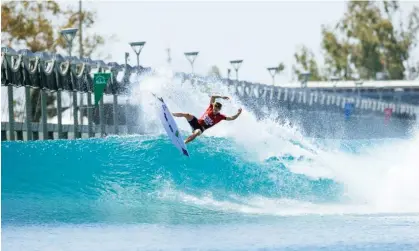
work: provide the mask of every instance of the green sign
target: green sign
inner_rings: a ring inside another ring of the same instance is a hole
[[[95,74],[94,75],[94,87],[95,105],[97,106],[100,100],[103,96],[103,94],[109,79],[111,77],[111,73],[97,73]]]

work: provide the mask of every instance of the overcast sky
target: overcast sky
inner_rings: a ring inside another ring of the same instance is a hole
[[[271,78],[265,67],[275,66],[281,61],[285,63],[286,69],[282,76],[277,77],[278,81],[286,81],[291,79],[291,66],[293,62],[293,55],[299,45],[305,45],[312,49],[320,61],[321,57],[321,24],[334,24],[342,17],[346,7],[346,3],[342,1],[291,1],[257,2],[188,1],[181,2],[107,1],[93,1],[82,3],[86,9],[93,9],[97,11],[98,20],[93,30],[99,34],[116,35],[118,41],[107,44],[104,49],[111,53],[113,62],[124,63],[124,52],[130,52],[130,64],[136,64],[136,57],[127,42],[134,41],[146,41],[146,45],[140,55],[140,63],[147,66],[156,67],[164,65],[167,59],[167,48],[171,47],[172,66],[175,71],[190,71],[190,66],[183,53],[187,51],[199,51],[200,53],[195,62],[195,72],[203,74],[208,72],[212,65],[217,65],[225,77],[229,65],[229,60],[240,59],[244,60],[239,72],[239,78],[251,81],[271,83]],[[401,4],[405,16],[419,2],[407,1]],[[419,50],[415,50],[415,58],[419,59]]]
[[[94,27],[84,32],[90,34],[96,33],[107,36],[115,36],[117,40],[108,41],[101,50],[112,57],[108,61],[115,61],[119,63],[124,63],[124,52],[130,52],[130,65],[136,65],[136,56],[128,43],[134,41],[147,41],[141,53],[140,60],[141,65],[155,68],[166,65],[168,56],[166,48],[171,48],[172,68],[176,71],[189,72],[192,68],[183,53],[189,51],[200,51],[194,65],[196,73],[205,74],[209,71],[212,65],[218,66],[224,78],[227,73],[227,68],[232,68],[229,61],[236,59],[243,59],[243,63],[239,71],[239,79],[263,83],[271,83],[272,81],[266,67],[276,66],[282,61],[286,67],[284,72],[276,77],[277,83],[291,80],[292,66],[294,59],[293,55],[301,45],[305,45],[315,53],[318,62],[322,65],[321,30],[322,25],[333,25],[343,17],[347,3],[343,1],[263,1],[254,2],[244,1],[185,1],[181,2],[171,1],[162,2],[152,1],[115,1],[92,0],[83,2],[83,8],[97,11],[97,19]],[[405,1],[401,3],[404,20],[414,5],[419,5],[418,1]],[[72,5],[78,8],[78,1],[72,0],[59,0],[63,6]],[[413,60],[419,60],[419,47],[413,53]],[[93,59],[105,59],[96,55]],[[233,78],[236,72],[232,71]]]

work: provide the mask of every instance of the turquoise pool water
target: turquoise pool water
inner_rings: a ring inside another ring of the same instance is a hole
[[[408,191],[418,183],[402,180],[392,180],[391,172],[397,175],[397,163],[379,167],[380,161],[374,162],[371,153],[363,155],[362,149],[382,148],[386,141],[346,141],[332,144],[336,153],[328,152],[325,147],[310,156],[285,154],[261,159],[233,141],[215,137],[204,137],[190,145],[191,159],[185,158],[171,144],[164,135],[149,136],[115,137],[67,141],[11,142],[2,143],[2,250],[114,250],[361,250],[417,250],[419,246],[419,197],[408,197],[418,192]],[[340,169],[364,161],[371,161],[364,167],[365,175],[354,165],[353,171]],[[397,149],[405,144],[413,143],[413,139],[388,141]],[[341,158],[342,163],[331,163],[327,158]],[[400,172],[417,172],[406,167],[399,167]],[[306,147],[293,143],[304,152]],[[366,190],[360,194],[356,186]],[[345,177],[352,173],[355,177]],[[395,190],[388,191],[389,186]],[[354,163],[343,163],[350,160]]]

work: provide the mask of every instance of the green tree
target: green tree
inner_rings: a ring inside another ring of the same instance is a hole
[[[222,76],[220,70],[217,66],[213,65],[209,71],[208,74],[208,76],[212,76],[214,77],[221,78]]]
[[[89,35],[82,38],[83,33],[88,31],[95,24],[96,12],[69,7],[64,8],[55,1],[35,2],[37,1],[26,1],[14,2],[10,1],[2,4],[2,23],[1,27],[2,33],[2,43],[11,47],[20,45],[35,52],[40,51],[46,51],[57,52],[58,48],[67,49],[67,45],[63,37],[59,32],[62,28],[76,27],[80,28],[75,37],[75,52],[80,56],[89,57],[100,48],[100,46],[104,45],[105,37],[97,34]],[[116,39],[113,35],[105,39]],[[66,20],[63,22],[59,21]]]
[[[300,50],[294,54],[295,63],[292,67],[294,77],[295,75],[300,81],[301,77],[301,73],[306,72],[310,72],[311,74],[309,80],[310,81],[319,81],[323,79],[324,78],[320,75],[318,66],[314,56],[313,52],[310,50],[305,46],[300,46],[302,47],[298,49]]]
[[[411,50],[416,46],[419,29],[419,8],[416,6],[408,16],[408,23],[405,28],[402,22],[397,26],[395,17],[400,14],[400,9],[397,1],[385,1],[381,2],[371,1],[350,1],[347,5],[347,10],[343,18],[336,24],[334,28],[326,27],[322,27],[322,48],[324,49],[326,66],[329,74],[332,74],[344,79],[352,79],[354,73],[363,79],[375,79],[377,72],[384,72],[389,79],[403,79],[405,74],[405,68],[404,64],[409,58]]]
[[[282,73],[285,69],[285,66],[281,61],[278,65],[278,69],[277,74],[278,74]]]
[[[100,49],[105,43],[105,41],[115,41],[116,37],[113,35],[108,36],[100,35],[95,33],[91,34],[89,32],[95,23],[95,21],[97,18],[97,13],[93,11],[82,10],[82,2],[79,0],[79,4],[78,8],[68,7],[64,12],[67,19],[68,20],[64,27],[78,27],[79,29],[73,41],[78,41],[78,43],[75,43],[74,50],[79,57],[92,57],[93,53],[96,53],[96,56],[105,59],[110,57],[109,53],[105,56]],[[61,36],[59,36],[59,45],[64,48],[66,48],[66,44],[64,38]]]
[[[33,51],[39,51],[50,50],[55,51],[58,45],[56,42],[56,37],[52,23],[46,16],[54,16],[59,19],[62,15],[62,12],[59,5],[55,2],[39,2],[25,1],[17,2],[10,1],[8,2],[2,3],[2,12],[1,19],[2,23],[1,27],[2,35],[2,44],[5,44],[11,47],[15,45],[20,44]]]
[[[66,49],[66,42],[59,32],[62,28],[75,27],[78,25],[79,31],[75,41],[79,40],[79,46],[75,46],[79,56],[91,56],[93,52],[97,51],[100,46],[104,44],[105,38],[99,35],[86,36],[82,39],[82,33],[93,26],[95,18],[95,12],[74,9],[70,7],[64,8],[55,1],[35,2],[37,1],[25,1],[15,2],[9,1],[2,4],[1,31],[2,29],[2,44],[12,47],[17,46],[26,48],[34,52],[43,51],[57,52],[58,49]],[[32,113],[33,121],[39,122],[41,116],[40,105],[40,92],[37,88],[31,91]],[[56,96],[48,95],[47,100],[47,105],[50,106],[54,104]],[[61,20],[65,20],[64,22],[60,23]]]

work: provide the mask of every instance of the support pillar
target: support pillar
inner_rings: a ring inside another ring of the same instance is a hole
[[[93,133],[93,129],[92,112],[92,99],[91,92],[88,92],[87,95],[87,104],[88,108],[87,112],[88,118],[88,137],[94,137]]]
[[[63,139],[64,137],[63,138],[62,121],[62,103],[61,94],[61,90],[58,90],[57,93],[57,114],[58,132],[58,139]]]
[[[85,93],[81,92],[80,93],[80,97],[79,114],[80,129],[79,132],[79,138],[82,138],[83,134],[84,118],[84,112],[83,108],[84,98]]]
[[[118,116],[118,97],[115,93],[113,96],[113,111],[114,133],[116,135],[118,135],[119,131]]]
[[[26,122],[25,120],[26,126],[27,140],[29,141],[33,139],[32,126],[32,109],[30,93],[30,88],[29,86],[25,86],[25,92],[26,118]]]
[[[48,139],[47,120],[47,94],[45,89],[41,89],[41,110],[42,122],[41,120],[42,126],[43,140],[47,140]]]
[[[73,124],[74,125],[73,128],[74,139],[78,138],[79,134],[78,136],[78,117],[77,96],[77,91],[73,91]]]
[[[8,88],[8,101],[9,119],[9,138],[10,138],[9,140],[13,141],[15,140],[14,121],[14,114],[13,95],[13,87],[14,86],[10,85],[6,88]]]
[[[105,131],[104,114],[105,116],[104,111],[104,104],[103,97],[99,102],[99,108],[100,124],[100,129],[101,137],[104,137],[106,133]]]

